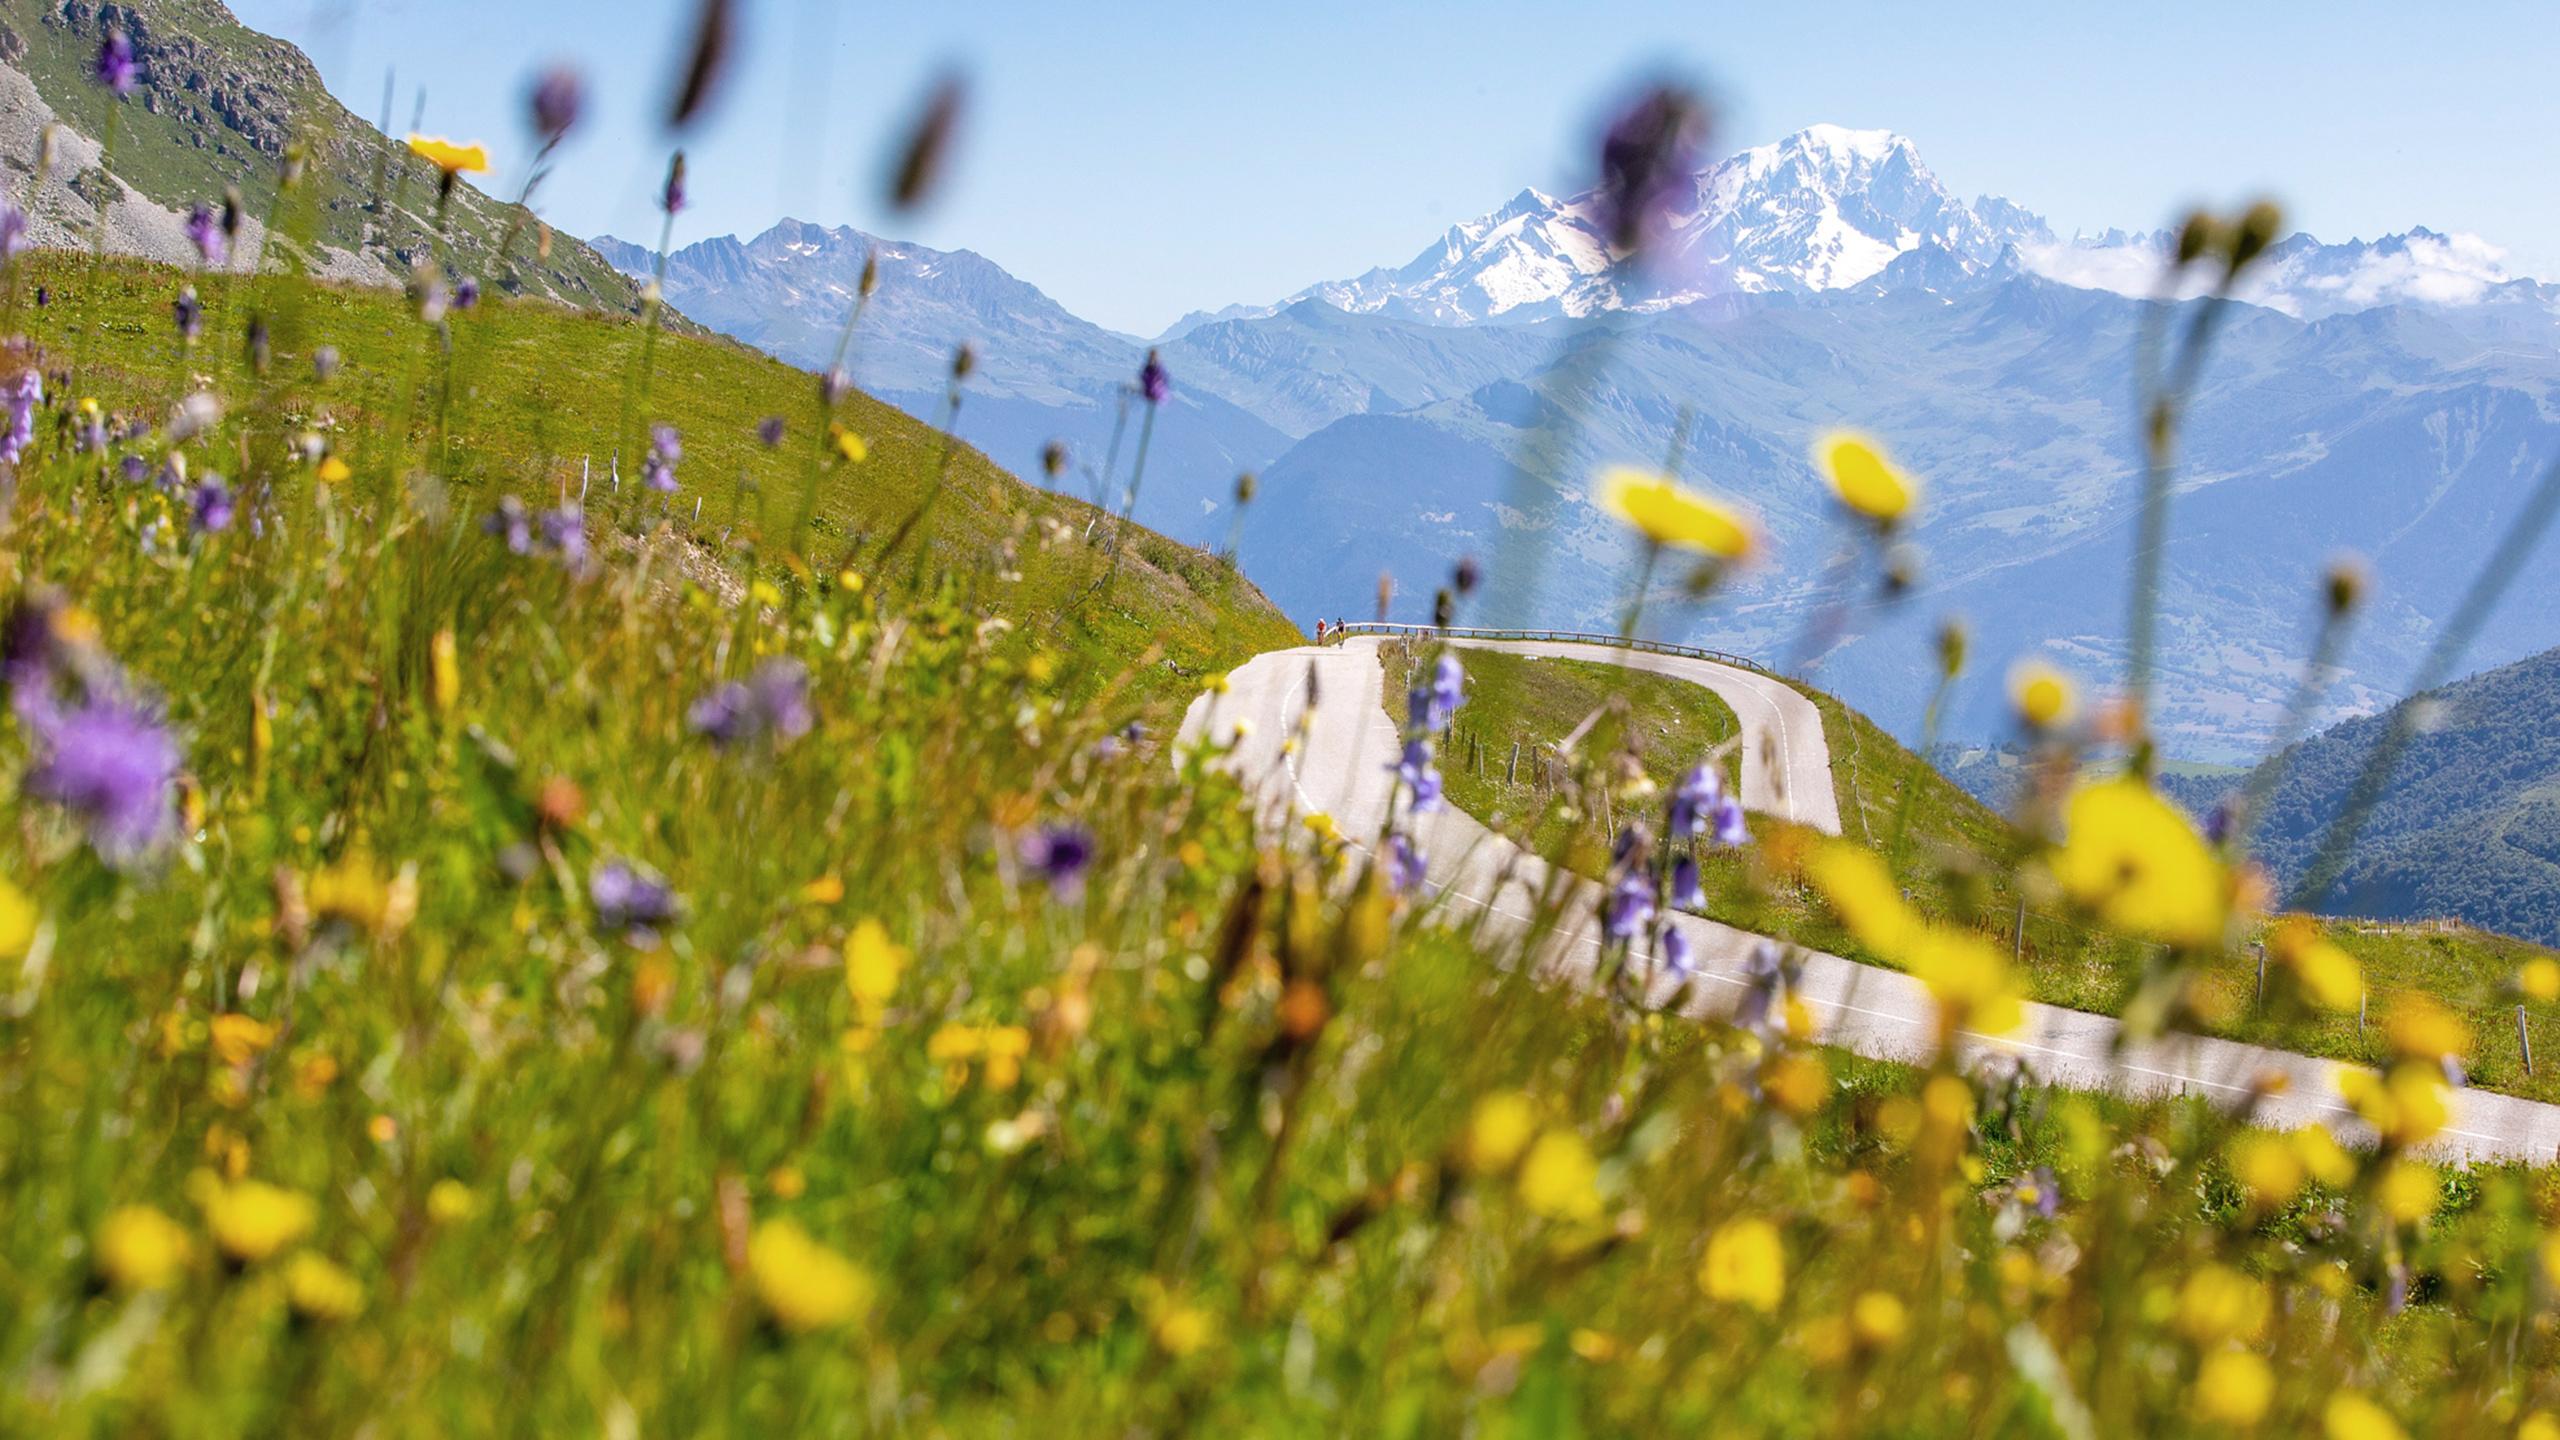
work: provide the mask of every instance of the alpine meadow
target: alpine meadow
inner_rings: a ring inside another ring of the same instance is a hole
[[[2136,171],[1979,133],[2035,127],[2024,77],[1928,109],[1964,165],[2153,207],[2156,228],[2062,231],[2020,200],[1959,197],[1901,133],[1811,120],[1761,140],[1750,127],[1837,93],[1752,49],[1795,21],[1615,0],[1582,18],[1431,4],[1459,57],[1553,46],[1539,90],[1516,65],[1362,94],[1413,15],[1296,15],[1343,69],[1308,77],[1259,15],[1001,5],[955,17],[749,0],[531,7],[197,0],[6,0],[0,39],[0,1436],[235,1436],[2508,1436],[2560,1440],[2560,578],[2560,288],[2462,228],[2323,243],[2253,189],[2188,209]],[[1398,265],[1337,266],[1344,252],[1495,167],[1562,156]],[[1104,122],[1137,124],[1145,150],[1093,153],[1065,209],[1022,179]],[[1227,213],[1235,176],[1338,190],[1331,217]],[[953,238],[991,233],[1098,322]],[[2101,79],[2109,40],[2092,29],[2056,61]],[[1107,221],[1125,248],[1096,279],[1079,236]],[[2270,72],[2251,117],[2320,83]],[[885,157],[844,199],[845,150]],[[1429,142],[1449,174],[1395,172]]]

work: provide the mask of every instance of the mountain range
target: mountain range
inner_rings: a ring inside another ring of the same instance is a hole
[[[787,220],[751,240],[707,239],[667,256],[667,295],[695,318],[804,366],[830,361],[865,257],[877,254],[883,281],[853,337],[855,380],[920,416],[943,412],[954,344],[975,347],[958,433],[1029,476],[1049,440],[1071,447],[1075,484],[1120,499],[1136,450],[1130,380],[1152,344],[1175,381],[1151,432],[1139,517],[1195,544],[1226,541],[1236,473],[1261,473],[1242,531],[1243,565],[1298,620],[1368,614],[1383,574],[1411,619],[1462,554],[1494,564],[1481,619],[1580,627],[1614,625],[1636,574],[1630,542],[1589,503],[1588,478],[1609,462],[1661,460],[1684,430],[1683,472],[1760,512],[1770,555],[1704,607],[1658,576],[1648,627],[1792,663],[1908,734],[1928,699],[1927,637],[1950,611],[1968,619],[1984,676],[2033,651],[2102,678],[2122,665],[2126,566],[2139,471],[2130,365],[2147,315],[2205,301],[2157,294],[2167,235],[2123,230],[2064,238],[2018,203],[1949,193],[1902,136],[1821,125],[1717,163],[1680,194],[1661,261],[1639,272],[1607,262],[1589,196],[1529,191],[1436,239],[1407,264],[1184,320],[1149,342],[1086,322],[987,259]],[[2560,291],[2504,272],[2483,241],[2418,229],[2368,242],[2286,236],[2249,277],[2190,412],[2164,597],[2160,723],[2171,747],[2196,759],[2249,759],[2268,732],[2311,625],[2320,572],[2333,550],[2360,551],[2376,566],[2375,602],[2343,664],[2334,714],[2384,706],[2493,535],[2560,442]],[[1843,423],[1878,434],[1928,487],[1912,540],[1926,563],[1919,590],[1895,602],[1877,597],[1872,563],[1835,564],[1850,545],[1806,455],[1813,436]],[[2560,582],[2535,571],[2480,638],[2475,659],[2514,659],[2560,632]],[[1990,736],[2004,723],[1998,684],[1979,680],[1957,692],[1948,733]],[[629,274],[656,257],[607,236],[596,248]]]

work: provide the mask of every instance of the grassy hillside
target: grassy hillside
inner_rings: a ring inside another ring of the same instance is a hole
[[[1912,755],[1879,726],[1824,692],[1801,686],[1822,711],[1845,837],[1889,854],[1898,822],[1905,836],[1893,875],[1916,911],[1981,933],[2020,959],[2028,996],[2071,1008],[2120,1015],[2136,996],[2154,949],[2054,912],[2049,897],[2032,891],[2021,942],[2017,859],[2028,846],[2009,820]],[[2391,1017],[2421,997],[2453,1008],[2477,1037],[2469,1071],[2474,1084],[2560,1101],[2560,1060],[2525,1073],[2514,1018],[2521,1003],[2540,1055],[2560,1056],[2560,1004],[2519,995],[2513,982],[2523,966],[2552,956],[2539,945],[2459,925],[2413,929],[2334,920],[2321,932],[2358,959],[2369,994],[2366,1015],[2260,1011],[2254,951],[2205,962],[2197,980],[2198,1023],[2209,1032],[2369,1064],[2389,1059]],[[1594,876],[1606,870],[1610,845],[1593,782],[1617,747],[1605,742],[1582,752],[1586,767],[1557,786],[1504,786],[1472,772],[1464,747],[1470,734],[1559,738],[1595,710],[1642,737],[1680,735],[1680,744],[1646,748],[1646,770],[1657,789],[1733,728],[1729,710],[1699,687],[1601,664],[1543,661],[1461,650],[1471,681],[1454,760],[1443,762],[1451,801],[1544,854]],[[1845,929],[1807,886],[1771,866],[1769,856],[1811,843],[1812,836],[1766,817],[1753,817],[1761,849],[1707,856],[1702,868],[1708,915],[1832,953],[1887,964]],[[1390,697],[1401,697],[1411,653],[1402,641],[1382,647]],[[1642,801],[1646,823],[1658,825],[1659,800]]]
[[[186,349],[169,317],[184,276],[164,267],[113,261],[96,288],[94,335],[81,333],[92,295],[85,258],[32,256],[9,277],[11,305],[53,365],[81,368],[83,389],[120,416],[147,422],[166,416],[182,377],[257,396],[266,414],[291,419],[261,434],[265,445],[305,432],[327,434],[360,481],[385,486],[395,472],[425,466],[452,488],[452,505],[477,517],[507,493],[539,506],[576,498],[584,475],[589,509],[635,536],[665,523],[676,573],[731,592],[761,563],[777,575],[807,487],[818,406],[812,377],[731,342],[662,334],[656,342],[646,403],[625,394],[648,332],[634,320],[537,302],[490,303],[451,315],[451,347],[436,342],[397,293],[271,277],[205,286],[208,339]],[[1027,488],[971,448],[955,446],[926,547],[992,617],[1015,626],[1013,645],[1091,660],[1076,673],[1093,684],[1126,682],[1151,709],[1190,696],[1201,677],[1300,636],[1250,584],[1217,558],[1133,527],[1117,568],[1081,538],[1096,516],[1089,504]],[[858,465],[831,451],[820,471],[811,548],[823,561],[878,542],[918,506],[945,462],[942,438],[898,411],[857,394],[844,401],[837,419],[867,444]],[[641,492],[634,456],[651,424],[673,425],[682,436],[681,491],[670,500]],[[274,341],[265,376],[252,375],[238,339],[251,313],[268,317]],[[917,572],[910,553],[873,580],[903,588]],[[338,369],[317,379],[310,353],[323,345],[337,352]],[[758,426],[782,417],[783,443],[766,446]],[[617,450],[625,451],[619,498],[610,481]],[[52,292],[42,309],[27,299],[38,284]],[[308,471],[286,470],[278,482],[298,486]]]
[[[394,278],[438,245],[437,171],[333,99],[307,57],[290,44],[246,28],[217,0],[142,0],[127,4],[14,5],[0,12],[0,60],[24,74],[61,121],[92,143],[107,138],[109,107],[115,109],[113,147],[107,166],[116,181],[158,206],[183,214],[196,203],[220,206],[226,187],[237,187],[249,215],[304,243],[334,249]],[[456,190],[441,225],[441,254],[459,271],[495,288],[625,312],[638,308],[636,286],[576,237],[553,235],[547,256],[537,254],[537,221],[518,207],[489,197],[465,180]],[[139,66],[135,91],[119,101],[93,79],[98,47],[110,26],[127,32]],[[62,199],[63,183],[87,206],[109,191],[106,176],[92,166],[47,186],[22,178],[11,189],[22,205]],[[289,206],[279,208],[279,182],[288,148],[299,145],[306,158],[306,178]],[[5,160],[23,176],[35,166],[33,148]],[[485,136],[493,144],[531,148],[535,142],[521,135]],[[403,95],[394,130],[405,134],[412,98]],[[505,265],[497,253],[514,231]]]

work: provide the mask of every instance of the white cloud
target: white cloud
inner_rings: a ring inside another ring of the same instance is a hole
[[[2457,306],[2478,303],[2493,288],[2514,278],[2505,266],[2506,250],[2468,232],[2442,236],[2416,233],[2371,244],[2324,245],[2294,253],[2257,270],[2238,291],[2241,299],[2292,315],[2328,314],[2399,303]],[[2167,260],[2165,248],[2144,239],[2111,246],[2072,242],[2021,248],[2020,258],[2029,271],[2064,284],[2142,298],[2155,294]],[[2180,285],[2181,298],[2191,298],[2211,289],[2210,275],[2200,270]]]

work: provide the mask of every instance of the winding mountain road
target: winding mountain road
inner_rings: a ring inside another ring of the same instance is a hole
[[[1378,637],[1355,636],[1336,643],[1264,653],[1231,673],[1228,693],[1198,698],[1184,719],[1182,741],[1231,746],[1226,762],[1249,784],[1269,826],[1282,827],[1311,812],[1327,813],[1350,842],[1365,848],[1385,827],[1401,738],[1384,702]],[[1961,1035],[1966,1060],[2005,1056],[2043,1082],[2140,1098],[2178,1093],[2234,1102],[2277,1076],[2281,1091],[2258,1102],[2257,1118],[2277,1127],[2324,1123],[2350,1141],[2369,1135],[2337,1090],[2341,1063],[2207,1036],[2173,1035],[2118,1049],[2118,1023],[2110,1017],[2029,1002],[2020,1029],[2006,1036]],[[1818,711],[1802,693],[1765,674],[1699,659],[1570,642],[1456,640],[1458,644],[1627,665],[1697,683],[1725,698],[1742,724],[1742,797],[1746,808],[1838,834],[1839,818]],[[1419,818],[1416,836],[1427,859],[1427,886],[1454,919],[1478,911],[1491,928],[1525,932],[1541,912],[1561,916],[1545,943],[1544,967],[1567,983],[1591,983],[1600,957],[1599,884],[1549,865],[1452,806]],[[1925,988],[1906,974],[1804,950],[1796,991],[1817,1017],[1820,1041],[1876,1058],[1922,1061],[1934,1045],[1935,1007]],[[2453,1094],[2449,1124],[2427,1148],[2439,1159],[2552,1159],[2560,1150],[2560,1107],[2468,1088]],[[1696,978],[1684,995],[1669,976],[1657,976],[1646,999],[1700,1019],[1724,1018],[1749,987],[1743,968],[1760,935],[1684,913],[1671,919],[1691,943]]]

